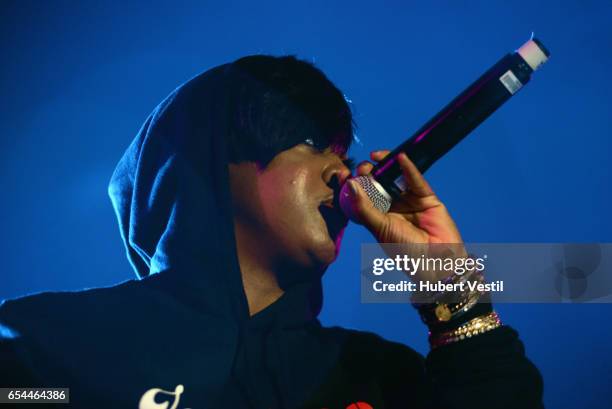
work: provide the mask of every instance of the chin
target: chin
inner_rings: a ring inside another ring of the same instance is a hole
[[[316,249],[312,254],[316,264],[320,266],[324,266],[326,267],[333,262],[334,262],[338,254],[340,242],[340,240],[333,241],[328,235],[325,241],[319,244]]]
[[[289,273],[283,279],[283,285],[286,286],[296,282],[312,280],[314,278],[320,278],[330,264],[334,262],[337,256],[340,240],[337,238],[335,242],[326,231],[302,238],[301,245],[294,247],[294,251],[285,259],[288,263],[286,272]]]

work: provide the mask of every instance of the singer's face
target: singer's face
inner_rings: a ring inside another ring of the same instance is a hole
[[[253,163],[231,164],[230,170],[235,218],[247,239],[256,243],[262,257],[270,257],[273,262],[288,263],[306,268],[324,267],[331,263],[338,254],[343,231],[348,221],[333,199],[339,192],[334,190],[334,186],[341,186],[351,173],[343,161],[346,159],[345,154],[335,153],[329,148],[322,152],[306,144],[299,144],[276,155],[266,168],[260,169]]]

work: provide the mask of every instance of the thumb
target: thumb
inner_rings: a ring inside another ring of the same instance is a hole
[[[346,182],[348,185],[348,193],[350,200],[350,211],[349,218],[356,223],[364,225],[370,232],[377,236],[378,232],[382,231],[388,220],[388,216],[375,207],[359,183],[351,179]]]

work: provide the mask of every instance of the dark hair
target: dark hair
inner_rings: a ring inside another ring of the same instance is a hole
[[[339,153],[346,153],[352,141],[354,127],[351,110],[342,93],[326,76],[323,72],[310,63],[291,56],[276,57],[265,55],[254,55],[241,58],[232,63],[232,69],[236,70],[239,81],[233,85],[232,110],[229,137],[229,161],[235,163],[252,160],[265,167],[275,155],[300,143],[309,143],[322,150],[328,147]]]

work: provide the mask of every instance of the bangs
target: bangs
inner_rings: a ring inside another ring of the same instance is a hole
[[[231,119],[229,148],[231,162],[255,161],[265,165],[277,154],[300,143],[309,143],[318,149],[323,150],[330,148],[338,154],[345,154],[349,149],[353,140],[354,125],[350,107],[341,92],[320,70],[309,63],[292,57],[250,56],[232,63],[239,72],[242,81],[235,85],[233,115]]]

